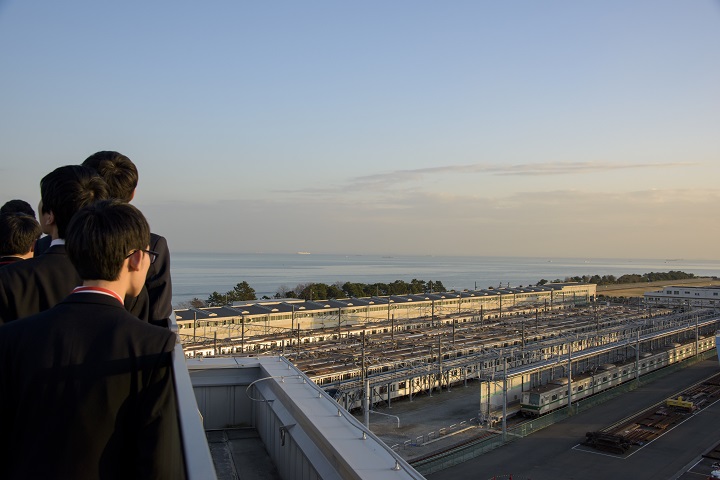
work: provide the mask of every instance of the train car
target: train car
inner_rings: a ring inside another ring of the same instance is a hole
[[[673,343],[665,350],[653,353],[646,352],[641,355],[636,367],[636,360],[630,360],[619,365],[607,364],[599,366],[595,372],[575,375],[572,379],[572,402],[578,401],[636,378],[636,368],[638,369],[641,376],[669,365],[687,359],[695,354],[695,341],[683,344]],[[568,405],[568,377],[563,377],[522,393],[520,414],[531,417],[540,416]],[[703,352],[716,347],[712,339],[700,337],[697,343],[698,352]]]

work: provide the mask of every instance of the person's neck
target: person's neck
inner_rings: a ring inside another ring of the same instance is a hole
[[[123,282],[119,281],[92,280],[86,280],[83,282],[83,286],[94,287],[98,287],[110,290],[114,292],[120,296],[120,298],[125,298],[127,291],[127,286],[125,286]]]

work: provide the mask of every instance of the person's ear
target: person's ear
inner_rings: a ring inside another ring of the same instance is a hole
[[[141,269],[141,265],[143,257],[143,253],[141,250],[137,250],[131,254],[128,258],[128,267],[130,271],[138,271]]]

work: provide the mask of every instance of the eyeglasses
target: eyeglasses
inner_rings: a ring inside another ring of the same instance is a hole
[[[139,250],[134,250],[127,255],[126,258],[128,258],[136,252],[139,251],[145,252],[150,258],[150,263],[153,264],[156,260],[159,254],[160,253],[151,250],[145,249],[137,249]]]

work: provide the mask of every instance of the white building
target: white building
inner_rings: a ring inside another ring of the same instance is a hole
[[[720,287],[716,286],[699,287],[685,286],[666,286],[660,291],[645,292],[644,296],[646,304],[653,306],[663,306],[672,307],[676,306],[701,307],[705,307],[720,306]]]

